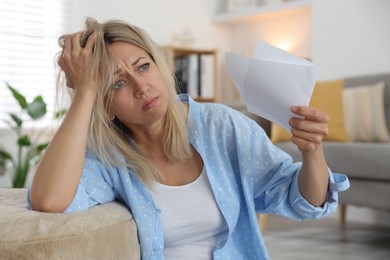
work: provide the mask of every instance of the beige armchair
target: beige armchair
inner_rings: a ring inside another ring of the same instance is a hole
[[[140,259],[140,250],[135,222],[127,208],[116,202],[95,206],[88,210],[71,214],[51,213],[45,213],[28,210],[26,202],[26,189],[0,189],[0,259],[80,259]]]

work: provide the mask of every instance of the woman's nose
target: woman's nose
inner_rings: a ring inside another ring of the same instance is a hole
[[[138,99],[139,98],[143,96],[148,92],[149,88],[145,82],[135,80],[134,84],[135,88],[135,95]]]

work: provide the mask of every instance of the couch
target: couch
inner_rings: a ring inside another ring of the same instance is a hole
[[[26,198],[27,189],[0,189],[0,260],[65,259],[140,259],[140,250],[135,221],[127,208],[117,202],[113,202],[93,207],[89,210],[70,214],[36,212],[27,209]]]
[[[346,142],[334,141],[324,141],[323,146],[326,159],[329,167],[336,172],[345,173],[349,178],[351,186],[348,190],[339,194],[340,208],[339,213],[341,225],[345,225],[346,205],[352,205],[390,211],[390,142],[364,141],[365,142],[351,140]],[[383,81],[385,83],[384,98],[384,105],[385,123],[388,132],[390,129],[390,74],[384,74],[363,76],[346,78],[344,82],[344,88],[347,89],[370,85]],[[291,155],[294,161],[301,161],[301,154],[294,144],[289,141],[276,142],[277,146]],[[271,135],[271,123],[252,114],[249,116],[254,119]],[[361,120],[357,117],[355,120]]]

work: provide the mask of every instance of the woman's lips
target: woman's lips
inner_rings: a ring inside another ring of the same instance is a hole
[[[156,98],[152,98],[148,100],[145,102],[144,103],[142,107],[143,110],[147,110],[152,108],[156,106],[158,97],[154,97]]]

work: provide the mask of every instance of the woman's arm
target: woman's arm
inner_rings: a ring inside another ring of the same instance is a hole
[[[315,206],[322,206],[326,200],[328,188],[328,170],[323,151],[322,144],[323,139],[328,135],[328,127],[329,117],[326,113],[314,108],[302,106],[292,107],[292,112],[305,118],[301,119],[297,118],[292,118],[290,122],[292,137],[291,141],[297,145],[302,154],[302,168],[299,177],[299,189],[304,198],[310,203]]]
[[[67,37],[64,49],[61,57],[58,62],[66,74],[67,81],[67,85],[75,90],[75,95],[69,110],[62,123],[49,145],[38,166],[33,179],[30,189],[30,197],[32,209],[40,211],[53,212],[63,212],[71,202],[76,192],[83,168],[89,127],[93,107],[96,97],[96,82],[92,81],[92,51],[95,39],[92,34],[89,39],[84,49],[80,45],[81,32]]]

